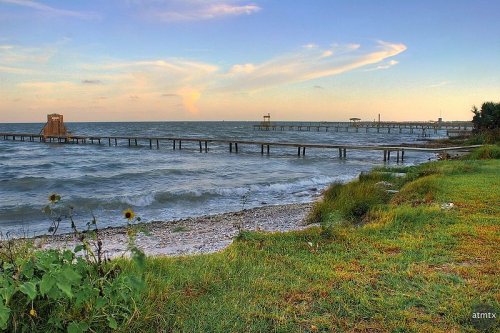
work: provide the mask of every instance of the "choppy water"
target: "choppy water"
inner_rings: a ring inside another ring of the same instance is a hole
[[[162,142],[159,150],[149,148],[149,142],[141,142],[139,147],[127,147],[125,140],[117,147],[104,145],[69,145],[6,141],[0,140],[0,231],[4,234],[8,232],[34,234],[46,233],[50,219],[41,211],[48,201],[48,195],[55,192],[62,196],[64,204],[74,205],[76,221],[82,225],[89,221],[93,212],[101,227],[123,225],[122,211],[130,207],[145,221],[166,220],[224,212],[265,205],[304,202],[309,201],[331,182],[340,181],[344,182],[356,177],[361,172],[382,164],[382,152],[348,151],[346,160],[339,160],[336,150],[308,149],[305,157],[297,157],[295,148],[271,148],[271,155],[262,157],[258,146],[240,146],[238,154],[228,154],[228,146],[211,144],[209,153],[200,153],[198,143],[183,142],[183,150],[172,150],[172,143]],[[414,142],[420,139],[418,135],[393,133],[295,132],[254,131],[250,122],[156,122],[152,123],[69,123],[68,127],[74,134],[85,135],[179,136],[184,137],[233,138],[245,140],[263,140],[287,142],[370,144],[394,144]],[[0,132],[38,133],[43,124],[0,124]],[[433,158],[433,154],[411,152],[405,155],[405,164],[414,164]],[[63,225],[60,231],[69,231],[68,225]]]

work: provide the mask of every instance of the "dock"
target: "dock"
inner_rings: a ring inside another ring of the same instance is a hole
[[[304,122],[300,123],[294,122],[276,122],[264,121],[253,125],[253,130],[268,131],[297,131],[320,132],[353,132],[376,133],[396,133],[417,134],[423,136],[429,136],[432,134],[437,134],[439,130],[446,130],[448,135],[450,131],[471,132],[473,128],[472,122],[468,121],[432,122],[370,122],[366,121],[348,122]]]
[[[243,146],[248,146],[260,148],[260,154],[270,155],[271,151],[271,147],[277,147],[295,149],[298,157],[306,155],[306,150],[313,149],[324,149],[338,151],[338,155],[339,159],[346,159],[348,150],[375,151],[381,151],[383,154],[383,162],[390,161],[391,154],[395,155],[397,163],[403,162],[405,157],[405,153],[412,152],[443,153],[447,153],[447,151],[462,151],[483,146],[477,145],[433,148],[421,147],[361,145],[329,144],[300,143],[286,142],[258,141],[253,141],[233,139],[220,139],[188,137],[155,137],[133,136],[81,136],[77,135],[57,136],[48,136],[40,134],[26,133],[0,133],[0,138],[11,141],[41,143],[74,144],[92,144],[112,146],[147,146],[151,149],[159,149],[165,145],[172,148],[173,150],[185,148],[189,143],[189,148],[197,150],[207,153],[210,148],[210,144],[227,145],[229,153],[236,153],[240,152]]]

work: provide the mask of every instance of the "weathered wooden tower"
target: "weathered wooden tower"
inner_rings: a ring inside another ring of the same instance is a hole
[[[261,122],[261,126],[263,126],[269,128],[271,124],[270,119],[270,113],[267,113],[269,114],[263,116],[263,121]]]
[[[67,136],[68,132],[65,125],[64,124],[63,119],[63,115],[57,114],[51,114],[47,115],[47,122],[44,126],[41,132],[41,133],[44,137],[53,136],[60,137]]]

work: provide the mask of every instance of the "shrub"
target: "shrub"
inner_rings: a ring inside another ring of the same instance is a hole
[[[472,152],[464,157],[466,159],[472,160],[485,159],[499,159],[500,157],[500,147],[497,145],[488,145],[476,149]]]
[[[63,220],[68,219],[74,232],[74,236],[81,243],[71,250],[35,250],[31,242],[19,240],[5,240],[0,243],[0,330],[6,330],[10,332],[44,332],[67,331],[71,333],[90,331],[99,332],[114,330],[133,318],[136,308],[135,303],[144,287],[143,277],[145,258],[144,253],[135,246],[134,238],[135,232],[130,223],[135,214],[130,210],[123,212],[128,221],[129,249],[133,260],[134,266],[125,273],[116,261],[109,261],[102,257],[102,243],[100,239],[95,218],[87,224],[88,230],[84,233],[78,231],[73,220],[72,212],[73,208],[65,209],[59,206],[60,196],[53,194],[48,197],[51,203],[44,210],[54,219],[48,231],[55,233]]]
[[[425,203],[430,203],[434,198],[437,188],[436,182],[437,180],[437,175],[431,175],[422,177],[404,185],[400,190],[391,200],[393,204],[399,204],[408,203],[414,205]]]

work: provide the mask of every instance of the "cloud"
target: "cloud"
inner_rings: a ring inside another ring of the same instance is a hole
[[[91,85],[96,85],[104,83],[100,80],[82,80],[81,82],[82,84]]]
[[[3,73],[16,74],[20,75],[24,75],[35,74],[36,72],[30,69],[25,68],[21,68],[8,66],[4,66],[0,65],[0,72]]]
[[[377,66],[373,68],[366,69],[366,71],[370,71],[381,70],[390,68],[399,63],[399,62],[395,60],[391,60],[387,62]]]
[[[450,83],[450,81],[440,81],[442,82],[435,83],[428,86],[430,88],[435,88],[444,86]]]
[[[200,98],[202,93],[198,90],[194,88],[190,87],[184,87],[178,91],[178,94],[182,97],[183,105],[184,109],[190,113],[195,114],[199,112],[199,110],[197,106],[197,102]]]
[[[62,9],[55,8],[35,1],[27,0],[0,0],[0,3],[5,3],[24,7],[36,10],[47,14],[51,16],[61,16],[77,18],[84,19],[95,19],[100,17],[97,13],[89,12],[80,12]]]
[[[261,64],[253,65],[235,65],[228,72],[219,89],[223,90],[250,91],[258,90],[268,87],[317,79],[336,75],[369,65],[379,63],[406,50],[406,46],[402,44],[391,43],[380,41],[373,46],[364,48],[357,44],[350,44],[342,46],[336,45],[328,49],[322,49],[318,47],[310,48],[303,48],[297,52],[277,57]],[[394,60],[381,66],[392,66],[398,62]],[[251,68],[251,71],[244,71],[243,68]]]
[[[248,73],[246,74],[253,72],[255,69],[255,65],[248,63],[246,64],[240,65],[236,65],[232,66],[229,72],[231,74]]]
[[[115,60],[97,61],[90,64],[79,64],[56,74],[51,66],[39,66],[41,73],[35,78],[26,79],[20,77],[13,89],[16,93],[42,96],[46,100],[57,100],[61,98],[79,105],[78,101],[85,97],[87,101],[95,100],[102,96],[108,97],[108,101],[102,103],[116,106],[131,107],[131,101],[142,101],[134,105],[150,105],[154,108],[164,108],[166,103],[180,102],[185,111],[194,114],[198,113],[200,101],[205,97],[208,103],[222,96],[233,96],[304,81],[314,81],[308,86],[318,90],[324,88],[313,80],[333,76],[367,66],[384,66],[397,64],[396,60],[390,59],[407,49],[404,44],[381,42],[367,45],[351,44],[340,45],[336,44],[325,47],[317,46],[310,48],[299,47],[293,52],[276,56],[264,62],[234,64],[223,68],[213,64],[181,58],[145,59],[134,61]],[[2,63],[2,56],[9,52],[13,55],[31,56],[32,52],[18,52],[17,47],[4,47],[0,47],[0,71],[22,72],[21,63]],[[92,85],[92,89],[83,89],[81,85]],[[89,79],[80,79],[82,71]],[[33,61],[30,68],[38,68]]]
[[[211,3],[208,1],[199,0],[183,1],[171,1],[158,1],[156,5],[146,11],[146,16],[155,18],[165,22],[172,22],[193,21],[208,20],[220,18],[254,14],[260,11],[262,9],[257,5],[252,3],[244,4],[239,4],[234,1],[230,1]],[[144,6],[144,1],[140,3]]]

